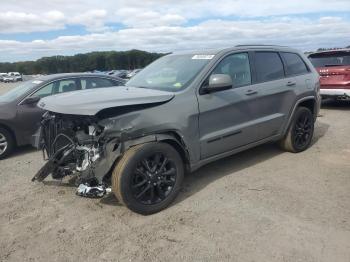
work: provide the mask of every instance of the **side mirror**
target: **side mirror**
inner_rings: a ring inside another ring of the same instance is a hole
[[[230,89],[233,87],[233,82],[230,75],[226,74],[214,74],[210,76],[208,86],[202,88],[202,92],[200,93],[208,93],[220,91]]]
[[[38,103],[41,98],[38,96],[36,97],[27,97],[27,98],[23,100],[21,104],[24,105],[33,105]]]

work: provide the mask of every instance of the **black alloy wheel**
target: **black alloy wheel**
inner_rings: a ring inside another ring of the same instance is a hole
[[[280,145],[284,150],[295,153],[301,152],[307,149],[310,145],[313,137],[314,129],[314,123],[315,121],[314,116],[310,109],[305,107],[298,107],[295,112],[288,130],[285,136],[279,142]]]
[[[294,129],[293,130],[293,142],[294,146],[298,149],[301,149],[309,145],[310,141],[312,137],[313,127],[313,120],[312,115],[309,114],[305,112],[305,113],[299,115],[299,116],[296,120]]]
[[[116,165],[112,175],[112,189],[118,200],[131,210],[140,214],[147,215],[161,211],[170,205],[175,199],[181,188],[184,175],[184,163],[178,151],[170,144],[159,142],[150,142],[132,147],[126,151]]]
[[[140,161],[134,171],[134,176],[132,179],[131,188],[134,196],[136,200],[143,204],[149,205],[153,205],[158,203],[162,201],[170,194],[174,187],[176,182],[176,178],[177,172],[175,164],[172,160],[167,158],[162,152],[157,152],[145,158]]]

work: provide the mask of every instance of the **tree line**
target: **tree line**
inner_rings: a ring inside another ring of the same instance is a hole
[[[81,72],[93,71],[95,70],[104,71],[120,69],[131,69],[142,68],[165,54],[154,53],[138,50],[131,50],[129,51],[116,51],[94,52],[83,54],[79,54],[72,56],[60,56],[44,57],[34,61],[30,61],[7,63],[0,63],[0,72],[19,72],[23,74],[49,74],[58,73]]]
[[[318,48],[317,51],[328,51],[333,50],[344,49],[341,47],[335,47],[333,48]],[[350,44],[349,46],[344,47],[346,48],[350,48]]]

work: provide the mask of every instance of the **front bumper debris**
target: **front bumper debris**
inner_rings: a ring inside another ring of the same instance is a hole
[[[111,189],[112,188],[106,187],[103,185],[94,186],[90,186],[87,184],[80,184],[78,188],[77,189],[76,194],[79,196],[91,198],[101,198],[105,195],[111,193]]]

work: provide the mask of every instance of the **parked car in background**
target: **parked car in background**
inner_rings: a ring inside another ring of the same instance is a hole
[[[3,78],[8,75],[6,74],[8,73],[0,73],[0,82],[4,82]]]
[[[16,72],[9,72],[9,74],[12,78],[13,76],[14,82],[20,81],[23,81],[22,75],[20,73]]]
[[[131,78],[141,71],[143,69],[135,69],[133,70],[127,74],[126,78],[130,79]]]
[[[62,93],[81,90],[108,87],[112,87],[124,85],[125,81],[119,78],[98,74],[62,74],[43,76],[37,78],[33,80],[27,81],[6,93],[0,96],[0,159],[4,158],[9,155],[16,146],[30,144],[30,138],[36,130],[44,110],[36,106],[38,102],[41,98]]]
[[[350,49],[342,49],[338,50],[332,50],[313,53],[308,56],[311,62],[317,70],[320,76],[320,80],[321,96],[324,98],[330,98],[339,99],[350,98]]]
[[[2,81],[5,83],[15,82],[15,78],[14,77],[7,74],[2,77]]]
[[[8,73],[1,73],[0,76],[0,81],[3,82],[7,83],[12,82],[23,81],[22,75],[20,73],[16,72],[10,72]]]
[[[319,89],[319,76],[309,60],[299,51],[285,47],[271,46],[238,46],[233,48],[217,50],[182,53],[164,56],[148,66],[127,82],[125,87],[120,87],[120,92],[114,92],[110,89],[84,91],[80,93],[66,94],[44,98],[38,106],[48,111],[44,115],[41,126],[35,136],[36,146],[46,150],[49,159],[32,180],[41,181],[51,174],[56,180],[77,172],[81,185],[78,189],[79,194],[87,196],[103,196],[105,188],[111,186],[119,202],[136,212],[143,214],[152,214],[165,208],[173,201],[180,190],[185,171],[193,171],[210,162],[264,143],[273,141],[279,142],[284,150],[297,153],[307,149],[311,142],[320,104]]]
[[[124,79],[128,78],[127,77],[128,71],[126,70],[116,70],[110,75]]]

